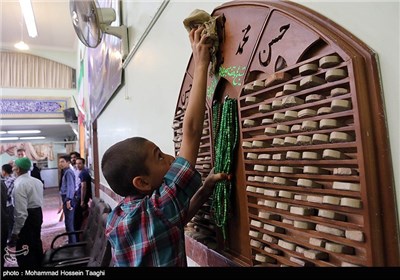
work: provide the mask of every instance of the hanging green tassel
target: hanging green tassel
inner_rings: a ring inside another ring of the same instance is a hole
[[[213,129],[214,153],[215,157],[214,162],[214,173],[224,173],[233,174],[234,152],[237,145],[239,132],[237,106],[237,100],[227,97],[222,105],[218,103],[213,104]],[[230,204],[230,198],[232,185],[231,180],[223,180],[216,183],[213,194],[212,211],[214,219],[216,225],[222,229],[223,237],[226,241],[226,231],[227,221]]]

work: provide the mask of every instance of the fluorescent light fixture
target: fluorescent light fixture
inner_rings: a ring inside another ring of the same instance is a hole
[[[0,131],[0,134],[6,134],[8,132],[4,131]]]
[[[17,140],[20,138],[16,137],[0,137],[0,141],[10,141]]]
[[[7,141],[24,140],[39,140],[47,138],[44,136],[28,136],[26,137],[0,137],[0,141]]]
[[[44,139],[47,137],[41,136],[33,136],[31,137],[19,137],[20,140],[35,140]]]
[[[16,48],[23,51],[25,50],[29,50],[29,47],[25,42],[21,41],[17,43],[13,46]]]
[[[31,0],[19,0],[21,8],[24,18],[28,32],[28,33],[30,37],[34,38],[38,35],[36,26],[35,19],[32,7]]]
[[[42,132],[39,130],[11,130],[6,132],[9,134],[36,134]]]

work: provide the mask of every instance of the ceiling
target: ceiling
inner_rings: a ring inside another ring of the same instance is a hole
[[[30,52],[37,50],[42,51],[46,50],[55,51],[75,52],[77,48],[77,38],[71,20],[69,8],[69,0],[31,0],[38,32],[37,38],[29,38],[18,0],[0,0],[1,26],[1,48],[14,49],[14,44],[22,40],[30,46]]]
[[[29,38],[18,0],[0,0],[0,38],[1,40],[0,49],[16,51],[14,44],[22,40],[30,46],[30,50],[24,52],[39,55],[47,52],[55,54],[56,58],[59,51],[64,55],[70,53],[76,55],[78,43],[78,40],[71,22],[69,7],[69,0],[31,0],[38,32],[37,38]],[[46,122],[41,119],[41,122],[29,124],[23,121],[13,122],[9,125],[7,121],[1,122],[1,130],[38,129],[42,131],[41,135],[57,140],[62,141],[65,139],[69,139],[75,135],[70,124],[63,121],[52,121]],[[20,123],[25,123],[21,126]]]
[[[54,141],[68,141],[76,138],[74,137],[76,136],[72,129],[71,125],[67,123],[63,124],[47,124],[25,125],[2,125],[1,128],[2,131],[15,130],[37,130],[35,129],[41,130],[41,134],[31,134],[21,135],[23,134],[16,135],[6,134],[0,136],[5,137],[17,136],[21,137],[28,136],[46,136],[46,138],[50,138]],[[35,142],[41,142],[44,140],[35,140]],[[34,141],[32,140],[25,140],[28,141]]]

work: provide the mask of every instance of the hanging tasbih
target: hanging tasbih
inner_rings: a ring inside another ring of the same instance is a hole
[[[233,170],[234,155],[234,151],[237,145],[238,139],[238,125],[237,100],[232,98],[226,97],[223,104],[217,103],[213,104],[213,126],[214,156],[214,173],[224,173],[231,174]],[[226,228],[229,208],[230,204],[231,184],[231,180],[222,180],[216,183],[213,194],[212,208],[212,212],[215,224],[222,229],[223,237],[226,241]]]

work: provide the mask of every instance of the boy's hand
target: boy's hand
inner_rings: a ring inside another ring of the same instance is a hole
[[[210,192],[214,189],[215,184],[219,181],[226,180],[231,180],[231,176],[230,174],[222,173],[214,173],[214,168],[213,168],[208,175],[205,180],[203,186],[204,189]]]
[[[219,181],[224,180],[231,180],[231,175],[224,173],[220,173],[214,174],[214,168],[213,168],[208,175],[205,180],[203,185],[202,186],[191,199],[187,215],[185,219],[184,224],[185,224],[190,221],[201,207],[207,200],[212,193],[214,189],[215,184]]]
[[[200,27],[192,29],[189,33],[189,37],[193,54],[194,62],[195,60],[195,65],[200,66],[205,66],[207,69],[211,58],[210,53],[210,49],[212,46],[212,40],[208,40],[209,36],[207,34],[203,33],[204,27],[205,26],[200,26]]]

